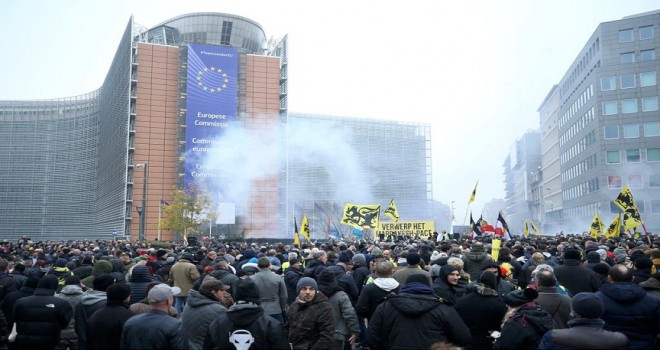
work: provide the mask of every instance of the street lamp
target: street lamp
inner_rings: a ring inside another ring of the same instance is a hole
[[[139,234],[138,239],[141,241],[145,239],[146,210],[147,208],[146,204],[147,190],[148,168],[148,162],[137,164],[134,166],[137,168],[144,168],[143,177],[143,183],[142,204],[138,209],[138,213],[140,214],[140,221]]]

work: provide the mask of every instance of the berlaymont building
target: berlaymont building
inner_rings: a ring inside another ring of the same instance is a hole
[[[105,79],[99,89],[80,96],[26,101],[0,100],[0,237],[10,239],[26,235],[34,240],[61,239],[109,239],[114,235],[119,238],[176,240],[176,233],[160,229],[161,206],[172,201],[174,190],[199,185],[209,190],[218,218],[209,219],[208,232],[213,236],[236,231],[246,238],[291,238],[295,219],[299,225],[303,215],[308,216],[313,236],[320,238],[332,227],[336,229],[344,202],[387,205],[394,198],[401,216],[411,220],[431,218],[431,127],[427,124],[296,113],[288,113],[288,74],[287,37],[269,40],[260,24],[241,16],[212,12],[180,15],[147,29],[129,20]]]

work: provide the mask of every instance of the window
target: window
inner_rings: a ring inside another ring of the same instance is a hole
[[[629,184],[631,188],[641,188],[642,186],[642,176],[640,175],[628,175],[628,184]]]
[[[654,60],[655,58],[655,50],[653,49],[649,49],[651,50],[644,50],[640,51],[640,61],[645,61]]]
[[[601,91],[608,91],[615,90],[616,88],[616,78],[614,77],[601,77]]]
[[[622,113],[626,114],[627,113],[634,113],[638,112],[637,100],[635,99],[625,99],[621,101],[622,105]]]
[[[619,130],[618,125],[606,125],[604,128],[604,135],[605,139],[618,139],[619,137]]]
[[[660,136],[660,122],[648,122],[643,124],[644,130],[644,137]]]
[[[623,134],[624,138],[638,138],[639,136],[639,124],[624,124],[623,127]]]
[[[649,186],[652,187],[660,187],[660,174],[650,174],[649,177]]]
[[[605,115],[612,115],[617,114],[617,101],[604,101],[602,104],[602,114]]]
[[[628,52],[626,53],[622,53],[620,56],[620,62],[621,64],[634,63],[635,61],[635,57],[634,52]]]
[[[643,27],[640,27],[639,30],[639,39],[641,40],[645,40],[650,39],[654,37],[654,30],[653,26],[647,26]]]
[[[647,151],[647,161],[651,162],[660,161],[660,148],[648,148]]]
[[[654,213],[660,213],[660,200],[651,200],[651,212]]]
[[[636,199],[635,204],[639,212],[642,214],[645,212],[645,202],[642,200],[637,200]]]
[[[653,96],[651,97],[642,97],[642,111],[646,112],[649,111],[657,111],[658,109],[658,100],[657,96]]]
[[[625,74],[620,76],[620,84],[622,89],[634,88],[635,86],[635,74]]]
[[[608,185],[610,189],[620,189],[622,186],[622,181],[621,176],[608,176]]]
[[[626,42],[630,42],[634,40],[634,34],[633,29],[624,29],[626,30],[621,30],[619,31],[620,41],[622,43]]]
[[[606,163],[611,164],[618,164],[621,162],[620,157],[620,152],[617,150],[613,151],[606,151]]]
[[[656,74],[655,70],[650,72],[644,72],[640,73],[640,86],[644,87],[647,86],[655,86],[656,84]]]
[[[639,149],[632,149],[630,150],[626,150],[626,161],[629,162],[640,162],[641,158]]]

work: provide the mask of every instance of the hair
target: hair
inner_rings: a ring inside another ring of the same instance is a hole
[[[632,281],[633,277],[633,270],[625,266],[620,264],[616,264],[610,268],[609,272],[609,276],[610,276],[613,282],[628,282]]]
[[[464,265],[464,263],[462,259],[455,257],[451,257],[447,260],[447,264],[453,265],[455,267],[461,271],[463,271]]]
[[[260,257],[257,264],[258,268],[268,268],[270,265],[270,260],[266,257]]]
[[[541,264],[537,266],[536,267],[532,272],[531,277],[535,279],[538,273],[544,271],[548,271],[554,274],[554,269],[551,265],[545,264]]]
[[[313,252],[312,255],[313,259],[318,259],[324,256],[327,256],[327,253],[325,251],[319,250],[321,251]]]
[[[542,270],[537,273],[535,280],[536,278],[536,280],[541,287],[552,287],[556,286],[557,280],[553,272],[546,270]]]
[[[393,271],[393,264],[389,261],[384,260],[376,263],[375,270],[376,273],[378,277],[389,277],[392,275]]]
[[[290,252],[288,255],[288,260],[290,261],[294,259],[297,259],[298,258],[298,254],[294,252]]]
[[[200,286],[199,291],[202,292],[209,292],[214,291],[223,290],[223,286],[224,286],[222,282],[216,279],[211,279],[207,280],[205,279]]]

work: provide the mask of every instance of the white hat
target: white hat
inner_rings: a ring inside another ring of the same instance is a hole
[[[151,288],[151,290],[149,291],[147,299],[150,304],[154,303],[155,304],[162,303],[168,300],[169,298],[181,293],[181,289],[178,287],[171,287],[167,284],[161,283]]]

